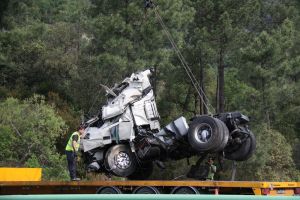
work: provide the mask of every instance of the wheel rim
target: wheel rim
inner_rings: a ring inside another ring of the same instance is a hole
[[[196,129],[197,133],[195,138],[198,142],[203,143],[207,143],[211,137],[212,135],[212,129],[210,125],[209,127],[209,125],[205,123],[206,124],[201,124],[197,130]]]
[[[122,169],[126,169],[131,165],[131,161],[129,156],[128,154],[124,152],[121,152],[115,156],[115,164],[118,168]]]

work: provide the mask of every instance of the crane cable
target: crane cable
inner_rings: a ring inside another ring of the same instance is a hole
[[[211,104],[210,104],[208,99],[205,93],[198,82],[191,70],[185,59],[174,41],[174,40],[168,29],[162,19],[157,9],[156,4],[155,6],[152,2],[154,12],[156,17],[158,21],[162,27],[168,39],[176,53],[180,61],[186,72],[199,96],[207,110],[209,114],[211,114],[210,109],[211,107],[214,112],[215,112],[215,110]]]

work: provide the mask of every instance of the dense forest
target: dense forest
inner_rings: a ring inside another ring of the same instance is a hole
[[[193,87],[162,28],[158,22],[152,9],[145,9],[143,0],[1,0],[0,7],[0,167],[42,167],[44,180],[66,180],[68,176],[64,148],[69,136],[84,119],[98,114],[105,99],[105,91],[101,89],[100,84],[112,86],[133,72],[151,67],[156,67],[156,80],[155,89],[162,126],[181,115],[189,118],[198,114],[206,114],[207,110]],[[155,2],[161,16],[179,48],[207,96],[214,112],[241,111],[251,117],[250,125],[257,138],[257,150],[250,160],[237,163],[237,180],[270,180],[279,181],[300,180],[300,3],[296,0],[156,0]],[[168,162],[166,170],[157,169],[152,178],[172,179],[186,173],[189,168],[185,160],[180,162]],[[228,161],[224,170],[218,170],[217,178],[224,180],[229,180],[231,162]],[[88,179],[98,178],[87,174],[81,165],[81,177]]]

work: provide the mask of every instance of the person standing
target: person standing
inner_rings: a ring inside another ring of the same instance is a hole
[[[80,144],[80,139],[82,135],[83,135],[85,130],[83,126],[80,126],[76,132],[72,133],[67,143],[65,150],[67,158],[68,168],[71,180],[74,181],[78,181],[81,179],[76,177],[76,164],[78,153],[79,148]]]
[[[216,166],[214,164],[213,158],[209,158],[208,161],[208,172],[206,180],[214,180],[214,175],[216,172]]]

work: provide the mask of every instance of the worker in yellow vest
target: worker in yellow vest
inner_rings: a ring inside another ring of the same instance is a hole
[[[208,172],[206,180],[214,180],[214,175],[216,172],[216,165],[215,167],[213,158],[210,157],[208,160],[207,165],[208,163]]]
[[[72,181],[78,181],[81,179],[76,177],[76,162],[79,148],[80,144],[80,139],[82,135],[83,135],[85,130],[83,126],[78,127],[78,131],[74,132],[70,137],[66,146],[65,150],[67,158],[68,166],[70,177]]]

